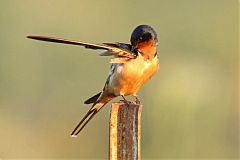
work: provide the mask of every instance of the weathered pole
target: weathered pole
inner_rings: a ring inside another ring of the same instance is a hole
[[[110,142],[109,147],[109,159],[112,160],[140,160],[140,145],[141,131],[140,133],[141,125],[141,114],[142,106],[137,104],[115,103],[113,103],[111,109],[110,117],[109,134],[109,138]]]

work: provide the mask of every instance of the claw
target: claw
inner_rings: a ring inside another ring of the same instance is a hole
[[[128,105],[132,103],[132,102],[127,100],[124,96],[122,96],[123,100],[119,100],[121,101]]]
[[[138,97],[136,96],[134,96],[136,100],[135,101],[136,104],[140,105],[141,103]]]
[[[134,102],[128,101],[123,95],[122,97],[123,99],[119,101],[122,102],[123,102],[128,105],[133,104],[134,104]],[[134,96],[136,100],[135,100],[135,104],[136,104],[140,105],[141,103],[138,97],[136,96]]]

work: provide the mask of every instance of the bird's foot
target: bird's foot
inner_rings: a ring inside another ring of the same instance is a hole
[[[119,101],[123,102],[128,105],[132,104],[132,102],[127,100],[124,96],[121,97],[124,99]]]
[[[138,97],[136,96],[134,96],[136,100],[135,101],[136,104],[140,105],[141,103]]]

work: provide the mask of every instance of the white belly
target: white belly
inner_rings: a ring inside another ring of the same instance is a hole
[[[134,95],[134,97],[142,85],[154,75],[158,68],[159,64],[159,62],[157,56],[153,59],[151,61],[149,60],[144,60],[144,58],[140,55],[135,59],[133,59],[125,63],[120,64],[116,64],[116,67],[114,73],[110,78],[108,88],[110,92],[117,96],[122,95]]]

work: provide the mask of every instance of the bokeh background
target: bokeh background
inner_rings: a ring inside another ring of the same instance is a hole
[[[89,106],[83,104],[83,101],[102,89],[109,70],[109,57],[96,57],[96,52],[81,47],[35,41],[26,39],[26,35],[45,35],[92,42],[129,42],[130,34],[135,26],[142,24],[151,24],[159,34],[159,41],[158,54],[161,62],[160,71],[140,90],[139,95],[144,105],[142,113],[142,143],[141,147],[142,159],[239,159],[239,129],[238,92],[239,88],[238,55],[238,13],[239,5],[237,0],[203,0],[199,1],[189,0],[155,0],[137,1],[93,0],[43,0],[39,1],[27,0],[0,0],[0,7],[0,159],[17,158],[28,159],[108,159],[108,125],[110,105],[106,107],[88,125],[78,138],[71,138],[70,133],[80,119],[87,111]]]

